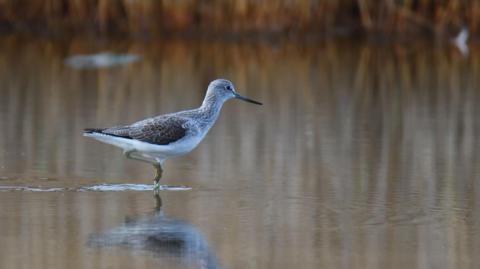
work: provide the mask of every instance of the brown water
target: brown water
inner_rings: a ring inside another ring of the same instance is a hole
[[[480,47],[472,43],[469,57],[463,57],[455,48],[428,43],[384,45],[354,41],[331,41],[301,45],[289,43],[232,43],[165,41],[139,43],[73,40],[66,42],[5,37],[0,39],[0,225],[0,268],[388,268],[478,268],[480,264],[480,123]],[[82,188],[104,184],[151,184],[153,170],[149,165],[125,159],[120,150],[83,137],[81,129],[130,123],[149,116],[197,106],[202,100],[205,88],[210,80],[218,77],[230,78],[241,93],[264,102],[263,108],[234,100],[226,104],[217,123],[197,149],[190,154],[166,163],[162,184],[189,186],[191,190],[161,192],[161,206],[150,191],[137,191],[119,188],[114,191],[90,191]],[[77,54],[107,52],[141,54],[142,61],[110,68],[78,70],[64,64],[65,57]]]

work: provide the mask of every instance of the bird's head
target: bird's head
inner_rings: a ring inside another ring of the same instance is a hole
[[[225,101],[234,98],[241,100],[259,105],[262,105],[262,103],[253,100],[242,96],[236,92],[235,88],[233,84],[233,83],[228,80],[224,79],[216,79],[209,84],[207,92],[207,95],[212,95]]]

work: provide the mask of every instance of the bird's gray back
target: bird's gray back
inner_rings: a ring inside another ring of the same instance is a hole
[[[186,137],[199,135],[200,132],[204,131],[206,132],[213,124],[214,120],[209,110],[193,109],[172,113],[166,114],[142,120],[127,126],[123,126],[113,127],[101,130],[102,133],[125,138],[133,139],[153,144],[162,145],[167,145],[176,142],[181,139]]]
[[[173,114],[168,114],[150,118],[139,121],[127,126],[121,126],[104,129],[101,132],[105,134],[121,137],[129,139],[133,139],[153,144],[162,145],[166,145],[178,141],[187,135],[187,124],[189,119]]]

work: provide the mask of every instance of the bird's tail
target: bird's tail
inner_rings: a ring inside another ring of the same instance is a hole
[[[84,134],[100,133],[101,133],[106,129],[100,128],[87,128],[85,129],[84,130]]]

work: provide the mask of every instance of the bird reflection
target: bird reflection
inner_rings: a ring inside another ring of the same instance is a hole
[[[95,234],[91,235],[88,241],[88,245],[92,247],[109,247],[118,246],[128,248],[134,250],[147,251],[153,253],[155,258],[170,258],[179,259],[179,262],[197,266],[194,268],[219,268],[214,254],[210,252],[206,241],[198,229],[190,223],[180,220],[166,217],[161,210],[162,204],[162,200],[159,195],[155,195],[155,210],[151,215],[141,217],[134,219],[130,218],[122,225],[100,234]]]

